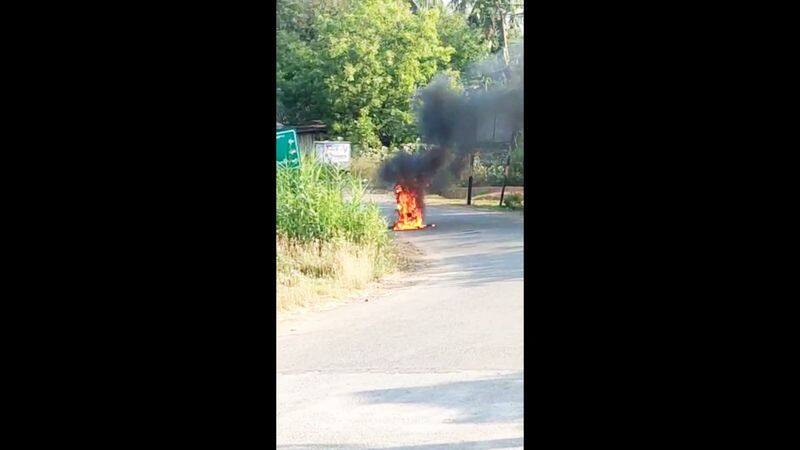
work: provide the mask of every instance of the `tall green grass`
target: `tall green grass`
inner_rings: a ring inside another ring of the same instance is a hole
[[[375,203],[365,202],[366,184],[360,177],[317,162],[311,156],[303,160],[300,168],[292,169],[279,166],[277,171],[276,190],[277,306],[278,310],[290,310],[320,304],[366,287],[367,283],[395,270],[400,257],[396,251],[389,236],[388,227]]]
[[[359,177],[318,162],[312,157],[306,157],[299,168],[292,169],[278,166],[276,185],[276,218],[277,234],[291,241],[304,242],[336,242],[369,243],[379,245],[385,244],[389,238],[386,223],[380,213],[377,205],[363,201],[367,186]]]

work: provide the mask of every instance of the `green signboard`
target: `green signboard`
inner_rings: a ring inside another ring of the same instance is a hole
[[[285,131],[276,132],[276,149],[277,163],[288,167],[295,168],[299,167],[300,163],[300,152],[297,137],[295,130],[289,130]]]

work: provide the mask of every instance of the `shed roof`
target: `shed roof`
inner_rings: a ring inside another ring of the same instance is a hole
[[[327,125],[321,121],[317,120],[314,120],[300,125],[296,125],[282,124],[276,121],[276,125],[278,129],[287,128],[294,129],[298,134],[313,133],[323,133],[327,131]]]
[[[305,124],[299,125],[295,125],[289,126],[296,130],[296,132],[301,134],[306,133],[322,133],[327,131],[327,125],[321,121],[317,120],[313,120]]]

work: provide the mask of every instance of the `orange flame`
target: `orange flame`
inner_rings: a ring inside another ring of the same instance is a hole
[[[423,214],[422,205],[418,198],[418,192],[405,188],[398,183],[395,188],[398,218],[392,229],[396,231],[421,229],[426,227],[423,220]]]

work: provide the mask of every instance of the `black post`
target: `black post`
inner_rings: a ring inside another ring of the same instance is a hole
[[[472,188],[473,180],[474,159],[475,155],[473,151],[470,157],[470,175],[468,181],[468,182],[467,205],[471,205]]]
[[[506,162],[504,170],[504,180],[503,185],[501,191],[499,207],[503,205],[504,193],[507,183],[507,182],[509,171],[510,160],[511,152],[509,151],[508,153]]]

